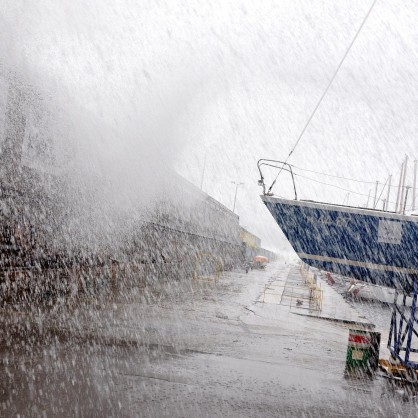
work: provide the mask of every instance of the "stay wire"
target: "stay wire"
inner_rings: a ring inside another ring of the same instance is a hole
[[[278,173],[275,179],[268,190],[267,194],[269,194],[284,166],[287,162],[293,153],[299,143],[310,123],[315,115],[317,110],[322,102],[337,75],[345,60],[353,45],[366,22],[369,16],[377,1],[378,0],[373,0],[372,4],[367,13],[360,26],[348,47],[331,79],[330,80],[325,90],[321,96],[318,102],[303,128],[294,145]]]
[[[291,168],[304,172],[316,174],[328,177],[354,182],[362,184],[371,184],[375,185],[377,181],[368,181],[347,177],[330,174],[325,172],[307,169],[302,168],[292,164],[288,164]],[[283,167],[278,166],[270,164],[263,163],[262,165],[264,165],[283,170]],[[399,186],[392,185],[391,187],[395,189],[399,189]],[[301,176],[301,175],[294,170],[294,174]],[[387,185],[388,179],[387,179],[383,186]],[[302,176],[307,179],[311,179],[310,177]],[[379,184],[383,184],[383,182],[379,181]],[[397,177],[400,170],[398,170]],[[323,184],[328,184],[327,182]]]
[[[305,169],[299,167],[294,165],[291,165],[293,168],[301,171],[308,172],[321,175],[338,179],[342,179],[342,180],[355,182],[363,184],[371,184],[375,185],[377,181],[366,181],[342,176],[334,175],[327,173],[313,170]],[[401,186],[392,185],[391,188],[396,189],[403,188],[401,187],[405,188],[408,186],[404,186],[400,187]],[[400,170],[399,169],[395,177],[399,175]],[[384,185],[385,187],[388,181],[388,179],[387,178]],[[378,184],[383,184],[380,180]]]
[[[351,178],[340,176],[318,171],[306,169],[293,165],[291,165],[292,167],[305,172],[308,172],[325,176],[340,179],[347,181],[350,181],[365,184],[375,184],[375,181],[367,181]]]
[[[297,177],[303,178],[319,184],[325,185],[331,187],[344,191],[348,192],[352,194],[365,197],[369,197],[369,195],[351,190],[334,184],[328,183],[318,180],[308,177],[294,172],[294,176]],[[396,202],[390,201],[388,202],[390,203],[394,203]],[[379,198],[380,200],[380,195]]]

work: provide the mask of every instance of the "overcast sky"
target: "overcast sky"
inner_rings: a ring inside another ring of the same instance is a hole
[[[205,156],[207,161],[203,189],[232,209],[235,188],[231,181],[244,182],[238,191],[237,208],[242,224],[260,236],[264,245],[271,248],[281,248],[283,240],[279,229],[260,200],[256,162],[260,158],[285,159],[371,5],[371,1],[341,0],[315,1],[213,1],[45,0],[41,1],[3,0],[0,4],[0,58],[2,62],[22,68],[35,79],[60,92],[83,111],[83,118],[95,118],[121,132],[121,138],[106,143],[108,156],[116,149],[131,149],[132,142],[124,142],[124,135],[141,137],[136,152],[154,142],[164,159],[169,159],[180,173],[199,187]],[[418,64],[418,3],[414,1],[378,0],[370,16],[290,162],[298,166],[342,176],[384,181],[390,173],[397,175],[404,155],[408,154],[412,160],[417,156]],[[309,188],[301,184],[302,197],[341,200],[348,198],[345,192],[314,185]],[[345,182],[344,186],[367,195],[371,185],[353,185]],[[351,203],[365,203],[366,198],[350,194]],[[283,190],[278,182],[277,193]]]

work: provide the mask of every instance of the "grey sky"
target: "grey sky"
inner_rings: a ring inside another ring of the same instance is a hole
[[[22,68],[53,93],[54,89],[81,109],[75,116],[92,117],[111,126],[113,131],[122,133],[119,140],[111,139],[100,143],[105,155],[132,153],[132,146],[138,152],[150,142],[155,142],[165,159],[170,159],[181,174],[199,186],[205,154],[208,158],[203,189],[232,208],[234,188],[230,180],[245,182],[238,194],[237,208],[242,224],[259,235],[267,247],[281,247],[280,231],[258,197],[256,162],[259,157],[282,159],[286,157],[369,8],[372,1],[175,1],[107,1],[45,0],[41,2],[6,0],[0,6],[0,35],[4,41],[0,50],[2,60]],[[412,1],[379,0],[316,116],[290,161],[296,165],[345,176],[384,181],[389,173],[396,174],[405,153],[413,159],[417,154],[417,124],[418,4]],[[303,198],[328,197],[342,202],[345,193],[331,189],[328,196],[318,184],[308,188],[302,185]],[[356,190],[367,194],[368,186],[355,186]]]

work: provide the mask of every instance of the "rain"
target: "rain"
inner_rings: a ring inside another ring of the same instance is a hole
[[[416,416],[418,387],[418,320],[415,312],[418,298],[417,152],[417,5],[413,1],[361,0],[201,1],[2,0],[0,7],[0,417],[13,417],[247,417]]]

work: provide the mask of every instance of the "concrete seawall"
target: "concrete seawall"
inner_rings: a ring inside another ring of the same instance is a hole
[[[97,252],[76,247],[77,242],[70,243],[67,248],[57,252],[48,247],[47,240],[39,235],[36,244],[25,247],[23,243],[29,241],[16,236],[11,239],[15,247],[22,243],[22,247],[9,252],[0,272],[0,300],[11,301],[21,298],[42,298],[46,296],[75,297],[81,294],[93,294],[119,291],[139,286],[160,286],[170,281],[190,278],[195,274],[213,274],[218,269],[229,269],[244,262],[245,249],[239,238],[239,217],[224,206],[179,176],[175,176],[175,181],[170,181],[171,195],[155,203],[154,207],[145,214],[145,220],[136,229],[129,232],[113,246],[111,236]],[[3,231],[24,231],[19,225],[18,220],[14,219],[12,224],[8,229],[7,220],[3,220]],[[46,225],[31,225],[31,230],[43,230]],[[35,256],[40,254],[42,257],[38,262]],[[7,252],[3,249],[3,256]]]

